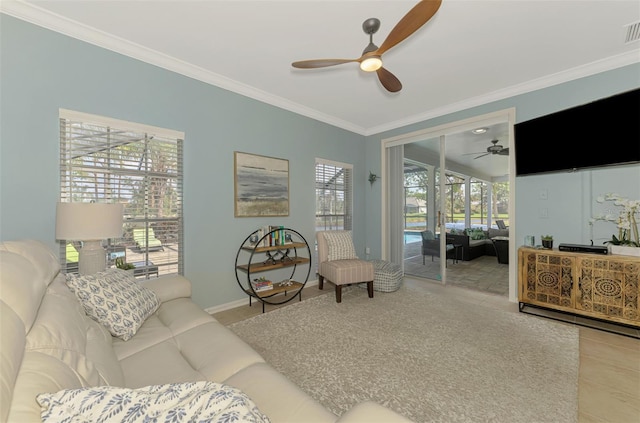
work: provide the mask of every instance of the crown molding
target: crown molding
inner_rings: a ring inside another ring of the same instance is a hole
[[[375,127],[365,128],[247,85],[156,51],[77,22],[20,0],[1,0],[0,5],[0,12],[65,35],[159,67],[300,115],[364,136],[369,136],[474,107],[555,85],[609,70],[640,62],[640,55],[637,50],[550,75],[462,101],[416,115]]]
[[[476,97],[429,111],[425,113],[412,116],[380,126],[369,128],[364,135],[368,136],[395,129],[448,114],[460,111],[534,91],[596,74],[640,62],[640,53],[637,50],[611,57],[540,78],[529,81]]]
[[[36,6],[19,0],[1,0],[0,5],[0,12],[62,34],[156,66],[209,84],[306,117],[359,134],[364,136],[365,128],[321,112],[272,94],[238,82],[231,79],[132,42],[69,19]]]

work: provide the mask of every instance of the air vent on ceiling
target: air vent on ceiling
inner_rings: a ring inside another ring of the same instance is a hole
[[[625,43],[628,43],[640,40],[640,22],[636,22],[631,24],[626,25],[626,34]]]

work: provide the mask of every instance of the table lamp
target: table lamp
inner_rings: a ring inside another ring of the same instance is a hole
[[[58,202],[56,210],[56,239],[63,240],[82,241],[82,247],[79,252],[79,274],[92,274],[105,270],[106,264],[106,252],[102,246],[102,239],[122,237],[123,228],[123,204],[119,203],[112,204],[98,203],[68,203]]]

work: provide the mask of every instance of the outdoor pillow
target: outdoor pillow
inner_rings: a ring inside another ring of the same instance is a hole
[[[133,337],[144,321],[158,309],[160,302],[156,294],[151,290],[138,284],[132,273],[116,268],[94,274],[77,276],[72,274],[67,274],[66,284],[80,302],[88,316],[100,323],[108,329],[112,335],[126,341]]]
[[[351,231],[332,231],[330,232],[325,232],[324,235],[327,242],[328,252],[327,261],[351,259],[358,259],[353,242]]]
[[[44,423],[63,422],[75,423],[86,422],[98,423],[105,422],[188,422],[236,422],[269,423],[268,417],[262,414],[254,402],[239,389],[213,382],[200,381],[192,382],[155,385],[134,389],[106,386],[62,390],[55,393],[41,393],[35,398],[41,407],[41,418]]]
[[[484,231],[480,228],[469,228],[465,231],[467,231],[467,235],[473,240],[478,240],[485,239],[486,237]]]

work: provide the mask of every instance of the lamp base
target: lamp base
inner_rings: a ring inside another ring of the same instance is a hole
[[[106,252],[102,245],[101,240],[92,240],[90,241],[84,241],[82,247],[79,252],[79,273],[83,275],[88,275],[97,273],[105,270],[106,264]]]

